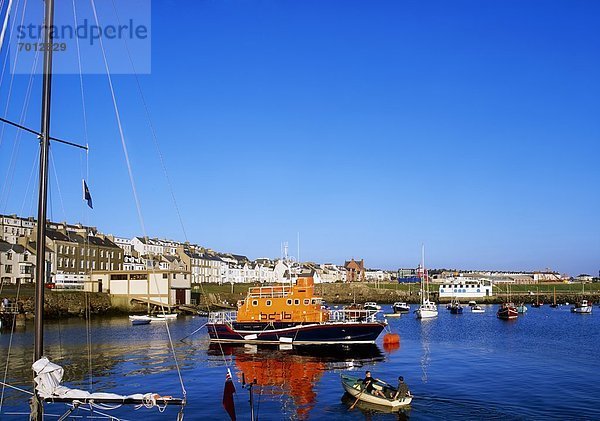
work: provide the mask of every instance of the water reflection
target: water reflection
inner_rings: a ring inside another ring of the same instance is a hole
[[[422,355],[420,359],[420,363],[422,374],[421,378],[423,383],[427,383],[428,379],[428,375],[427,371],[431,360],[430,357],[430,340],[431,332],[433,325],[433,319],[421,319],[419,324],[421,332],[421,342],[423,351]]]
[[[282,348],[275,346],[243,346],[211,344],[208,351],[209,355],[218,355],[233,356],[235,367],[234,372],[240,382],[244,373],[247,382],[256,379],[257,386],[255,390],[259,395],[259,399],[279,399],[285,412],[292,412],[294,418],[306,419],[316,403],[315,386],[319,381],[326,370],[351,369],[383,360],[384,356],[377,345],[345,346],[305,346],[294,348]],[[292,407],[286,411],[287,406]]]

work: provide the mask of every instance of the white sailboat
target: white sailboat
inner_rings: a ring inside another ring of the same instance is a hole
[[[438,316],[438,311],[436,303],[429,299],[428,278],[424,262],[424,246],[422,246],[421,278],[421,303],[419,307],[415,312],[418,319],[434,318]]]

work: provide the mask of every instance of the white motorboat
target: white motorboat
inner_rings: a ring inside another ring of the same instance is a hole
[[[375,302],[365,302],[363,308],[366,310],[373,310],[377,311],[381,310],[381,306],[379,305]]]
[[[393,399],[393,395],[396,393],[397,389],[389,385],[378,382],[374,384],[374,388],[382,391],[387,398],[374,395],[366,391],[363,387],[362,379],[351,377],[343,374],[341,377],[342,384],[346,392],[357,400],[383,406],[392,409],[399,409],[410,404],[413,398],[410,394],[398,399]]]
[[[410,305],[405,302],[395,302],[392,306],[392,310],[396,313],[409,313],[410,311]]]
[[[472,306],[471,307],[471,312],[474,313],[485,313],[485,310],[480,306],[476,304]]]
[[[575,304],[575,306],[571,308],[571,312],[581,314],[591,314],[593,305],[586,300],[583,300]]]

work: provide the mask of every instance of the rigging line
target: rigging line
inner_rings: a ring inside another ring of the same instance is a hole
[[[7,26],[11,9],[12,7],[13,0],[9,0],[8,6],[6,11],[6,15],[3,23],[2,30],[0,34],[0,51],[1,51],[4,44],[4,39]],[[3,0],[1,5],[0,6],[0,11],[1,11],[4,5],[4,0]],[[8,50],[7,53],[8,55]]]
[[[87,147],[89,143],[88,138],[87,112],[86,109],[84,91],[83,76],[80,50],[79,37],[75,37],[76,43],[76,47],[78,63],[79,76],[81,97],[83,117],[84,133],[84,139]],[[76,5],[75,0],[72,0],[72,4],[74,21],[74,27],[77,27],[77,18]],[[89,174],[87,164],[87,153],[86,155],[86,178],[89,182]]]
[[[38,145],[37,154],[34,152],[32,168],[28,182],[27,188],[24,195],[20,214],[23,216],[27,198],[30,197],[29,204],[29,208],[28,215],[33,215],[33,208],[35,200],[35,187],[38,183],[37,182],[39,179],[39,171],[37,171],[39,167],[39,149],[42,145]],[[28,193],[31,186],[31,195]],[[35,183],[32,183],[32,180],[35,180]]]
[[[61,205],[63,216],[65,221],[67,220],[67,216],[66,211],[64,204],[62,193],[60,188],[59,179],[56,171],[56,167],[53,154],[51,149],[50,148],[49,153],[51,164],[55,178],[59,199]]]
[[[16,323],[17,315],[14,315],[11,330],[7,352],[7,356],[2,384],[2,390],[0,396],[0,414],[2,411],[2,407],[4,400],[5,390],[5,386],[7,379],[9,364],[12,345]],[[20,292],[21,284],[22,283],[18,282],[16,295],[15,298],[15,302],[18,310],[18,303]]]
[[[146,235],[146,231],[141,211],[141,207],[136,189],[132,170],[122,126],[111,75],[102,38],[100,37],[99,41],[109,84],[113,104],[118,125],[121,142],[127,165],[130,180],[135,200],[139,221],[145,237]],[[166,329],[175,363],[184,399],[187,395],[180,369],[169,328],[167,323],[165,323]],[[94,0],[90,0],[96,25],[99,27],[99,21]],[[163,315],[164,313],[164,308],[161,301],[161,307],[163,307]],[[155,276],[155,283],[158,284]]]
[[[124,134],[122,126],[120,114],[116,100],[116,98],[108,63],[102,37],[100,37],[99,41],[102,53],[103,60],[107,74],[107,77],[111,94],[112,100],[119,131],[122,148],[124,153],[131,185],[136,205],[139,221],[143,232],[146,233],[143,218],[141,212],[141,208],[136,188],[128,152]],[[90,0],[95,20],[96,25],[99,25],[99,22],[94,0]]]
[[[6,65],[8,62],[9,55],[7,50],[6,52],[2,67],[2,71],[0,75],[0,88],[1,88],[3,80],[4,80],[4,76],[6,69]],[[10,29],[10,33],[14,33],[14,28],[17,20],[15,18],[12,23]],[[18,13],[19,6],[20,4],[20,0],[17,0],[17,2],[15,8],[17,15]]]
[[[18,48],[15,53],[12,71],[10,81],[6,104],[4,114],[5,118],[8,114],[8,110],[10,102],[14,80],[16,67],[18,62],[19,53]],[[20,25],[23,26],[27,4],[27,0],[25,0],[23,6],[23,10]],[[0,147],[2,144],[5,126],[3,124],[0,134]],[[0,79],[0,89],[1,87],[4,74],[4,67]],[[10,30],[14,29],[14,22]],[[6,57],[5,64],[8,57],[8,53]],[[39,36],[38,39],[39,42]]]
[[[0,383],[4,386],[30,395],[32,395],[35,393],[29,391],[12,385],[7,383],[1,382]]]
[[[7,173],[5,183],[0,194],[0,205],[6,191],[6,206],[8,203],[8,199],[10,195],[10,191],[14,174],[14,168],[16,164],[16,156],[18,153],[18,146],[22,132],[18,131],[15,135],[15,142],[13,146],[13,151],[11,154],[11,159]],[[32,131],[23,126],[29,105],[32,92],[33,83],[35,78],[35,70],[39,57],[39,51],[36,51],[32,65],[24,102],[19,120],[20,125],[9,121],[8,123],[24,129],[28,131]],[[0,135],[0,145],[2,141],[2,135]],[[3,117],[2,121],[7,122]],[[8,99],[7,104],[8,106]]]
[[[124,44],[136,83],[138,90],[144,109],[147,121],[151,131],[153,140],[159,156],[160,163],[168,185],[174,205],[186,242],[189,242],[188,238],[180,211],[174,192],[170,178],[168,174],[163,155],[159,145],[158,139],[154,125],[152,121],[150,113],[140,82],[138,74],[135,67],[127,41],[126,37],[123,37]],[[113,9],[119,26],[121,26],[121,24],[114,0],[112,0]]]

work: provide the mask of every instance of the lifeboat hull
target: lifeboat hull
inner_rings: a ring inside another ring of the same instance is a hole
[[[382,322],[362,323],[317,323],[311,324],[275,323],[243,323],[236,322],[232,323],[212,323],[207,325],[209,335],[212,342],[234,343],[259,343],[270,344],[291,343],[297,345],[332,344],[367,344],[374,343],[386,324]]]

